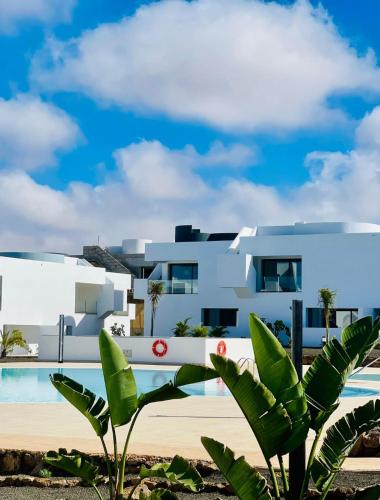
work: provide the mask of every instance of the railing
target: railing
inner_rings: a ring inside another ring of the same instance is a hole
[[[254,375],[255,373],[255,363],[253,359],[248,357],[241,357],[238,361],[237,363],[241,371],[243,371],[243,367],[244,368],[249,371]]]
[[[301,291],[301,287],[295,278],[290,277],[270,276],[263,276],[263,286],[261,291],[268,292],[296,292]]]
[[[198,294],[198,280],[149,280],[148,283],[153,282],[158,282],[163,283],[164,287],[164,294]]]

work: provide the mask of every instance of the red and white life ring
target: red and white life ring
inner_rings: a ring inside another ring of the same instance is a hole
[[[222,340],[218,342],[217,347],[217,354],[223,356],[225,356],[227,351],[227,346],[225,342],[225,341]]]
[[[161,339],[159,339],[155,341],[152,346],[152,351],[155,356],[160,357],[164,357],[166,354],[168,350],[168,345],[165,340]]]

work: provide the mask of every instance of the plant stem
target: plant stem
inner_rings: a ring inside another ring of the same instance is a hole
[[[118,455],[117,442],[116,433],[115,429],[113,425],[111,425],[113,439],[114,455],[114,460],[115,480],[115,487],[117,487],[118,477],[119,476],[118,471]]]
[[[100,500],[104,500],[100,492],[95,484],[92,485],[96,492],[99,499]]]
[[[330,488],[334,481],[336,476],[336,473],[333,473],[330,478],[324,486],[322,493],[320,497],[320,500],[324,500],[330,490]]]
[[[121,460],[120,465],[118,483],[117,490],[120,497],[122,499],[124,482],[125,469],[126,457],[131,434],[137,419],[141,411],[141,407],[140,409],[138,409],[134,416],[130,425],[125,443]]]
[[[113,479],[111,467],[111,464],[108,452],[103,436],[100,437],[102,443],[103,449],[104,450],[107,467],[107,471],[109,480],[109,488],[110,500],[112,500],[113,496]]]
[[[276,499],[280,499],[279,487],[278,486],[277,480],[273,466],[269,460],[268,459],[267,463],[270,474],[272,480],[274,491],[274,496]]]
[[[300,500],[304,500],[303,499],[306,495],[308,488],[310,477],[311,467],[313,463],[316,452],[319,439],[321,435],[322,431],[323,428],[321,427],[316,434],[313,443],[309,456],[306,470],[301,490]]]
[[[134,487],[132,489],[127,498],[127,500],[131,500],[132,498],[132,496],[137,487],[141,484],[141,479],[140,481],[136,483]]]
[[[278,455],[278,458],[280,466],[282,478],[285,497],[288,495],[289,491],[289,486],[288,479],[285,468],[283,460],[283,457],[280,455]]]

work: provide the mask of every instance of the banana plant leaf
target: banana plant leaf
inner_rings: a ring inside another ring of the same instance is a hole
[[[210,380],[219,376],[217,372],[211,368],[201,365],[185,364],[176,372],[173,383],[172,381],[150,392],[141,394],[138,400],[138,407],[141,408],[150,403],[188,397],[190,395],[178,388],[181,386]]]
[[[66,455],[60,454],[54,451],[50,451],[44,455],[43,459],[45,463],[69,473],[76,477],[79,477],[88,483],[92,485],[97,483],[99,471],[98,467],[94,465],[81,455]]]
[[[264,477],[248,464],[243,456],[236,459],[233,451],[220,442],[207,437],[202,437],[201,440],[203,445],[220,471],[231,486],[240,500],[270,500],[271,498],[269,487]]]
[[[98,436],[102,437],[106,434],[108,429],[109,413],[108,409],[104,409],[106,403],[101,397],[97,398],[95,394],[72,379],[60,373],[56,373],[51,375],[50,376],[50,380],[59,393],[86,417],[92,426]]]
[[[240,374],[238,365],[231,360],[215,354],[211,354],[210,358],[216,370],[227,386],[244,414],[257,440],[264,455],[267,460],[277,454],[281,448],[282,444],[289,438],[292,426],[290,418],[284,407],[281,403],[277,403],[275,398],[269,389],[259,381],[255,380],[250,372],[244,371]]]
[[[148,494],[141,492],[139,496],[139,500],[176,500],[179,498],[174,493],[169,490],[161,488],[159,488],[154,490]]]
[[[380,496],[380,485],[373,485],[375,486],[371,486],[364,489],[357,490],[353,495],[349,496],[349,500],[379,500]]]
[[[355,409],[340,419],[332,426],[328,430],[320,450],[318,454],[315,458],[311,470],[311,474],[317,488],[321,491],[323,487],[340,469],[345,459],[349,454],[360,434],[380,425],[380,399],[370,401],[364,405]]]
[[[358,356],[352,358],[338,340],[332,339],[326,344],[321,353],[315,359],[309,369],[306,373],[303,380],[304,389],[308,403],[311,419],[310,427],[317,431],[322,427],[329,417],[335,410],[339,404],[338,399],[350,374],[357,362]]]
[[[283,443],[282,450],[283,454],[288,453],[299,446],[306,438],[309,428],[310,420],[306,397],[304,393],[303,387],[293,364],[284,348],[275,336],[269,329],[254,313],[249,314],[249,322],[251,338],[255,357],[255,361],[258,369],[260,380],[272,393],[278,403],[282,403],[286,410],[292,422],[292,431],[287,440]]]
[[[377,318],[375,322],[372,321],[372,317],[368,316],[360,319],[348,326],[342,331],[341,338],[342,344],[352,359],[353,359],[358,355],[355,367],[356,368],[362,365],[362,363],[366,357],[373,349],[379,340],[380,318]]]
[[[99,337],[99,347],[102,366],[108,402],[111,417],[111,421],[114,426],[121,426],[129,423],[137,408],[137,389],[132,369],[130,368],[121,348],[113,338],[105,330],[101,330]]]
[[[171,463],[161,463],[153,465],[152,467],[148,469],[143,465],[140,470],[140,478],[155,477],[164,478],[173,483],[179,484],[196,493],[202,490],[204,486],[203,481],[198,471],[186,460],[177,454],[173,459]]]

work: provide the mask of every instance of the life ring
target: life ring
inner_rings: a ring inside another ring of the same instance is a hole
[[[217,347],[217,354],[223,356],[225,356],[227,351],[227,347],[225,341],[222,340],[218,342]]]
[[[166,354],[168,350],[168,346],[165,340],[161,339],[159,339],[155,341],[152,346],[152,351],[155,356],[160,357],[164,357]]]

